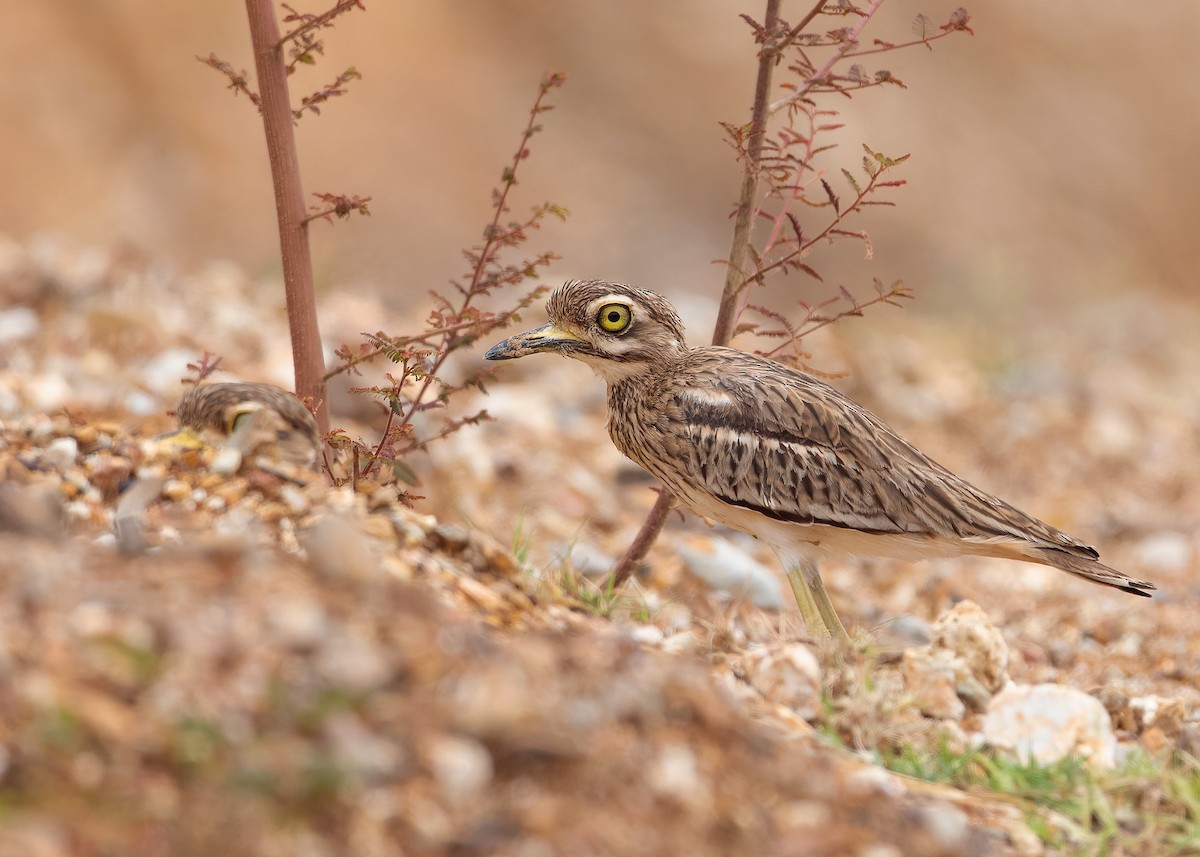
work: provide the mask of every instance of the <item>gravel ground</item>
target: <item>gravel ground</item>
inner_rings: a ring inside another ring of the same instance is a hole
[[[389,485],[356,494],[249,469],[230,477],[208,471],[206,453],[178,453],[146,439],[168,428],[186,365],[207,349],[221,353],[231,376],[286,385],[291,373],[279,298],[223,265],[186,277],[117,254],[47,241],[0,247],[0,590],[0,854],[354,853],[359,854],[1043,854],[1012,801],[904,780],[868,763],[874,753],[947,739],[969,745],[987,733],[986,716],[1003,687],[1058,684],[1102,702],[1116,762],[1133,750],[1197,752],[1200,476],[1200,358],[1196,308],[1159,298],[1100,300],[1060,328],[1027,330],[1019,352],[996,333],[904,314],[876,314],[813,341],[814,360],[848,391],[949,468],[1099,547],[1107,563],[1159,585],[1154,600],[1134,599],[1037,566],[973,559],[915,564],[851,558],[825,568],[827,586],[860,647],[842,658],[807,640],[769,551],[740,535],[675,516],[632,585],[614,598],[592,585],[625,546],[654,499],[650,481],[614,451],[603,428],[603,385],[581,365],[546,357],[507,367],[482,401],[495,420],[457,434],[412,463],[427,497],[408,509]],[[160,478],[141,519],[149,551],[122,557],[112,534],[115,510],[135,479]],[[323,306],[325,335],[334,345],[378,326],[383,309],[369,297],[335,296]],[[370,407],[335,393],[334,412],[359,417],[369,438]],[[954,640],[941,617],[957,605],[967,631]]]

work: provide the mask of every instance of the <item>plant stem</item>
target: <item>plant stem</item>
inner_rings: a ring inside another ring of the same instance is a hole
[[[780,109],[805,97],[814,85],[823,80],[837,62],[841,60],[850,50],[858,45],[858,37],[869,21],[881,6],[884,0],[874,0],[870,6],[861,16],[859,20],[824,65],[812,75],[794,92],[770,105],[769,113],[773,113]]]
[[[734,230],[726,270],[726,279],[712,339],[712,345],[727,345],[731,339],[737,318],[738,297],[742,289],[746,288],[748,281],[743,272],[752,230],[762,151],[768,115],[767,108],[772,75],[778,56],[778,50],[773,40],[778,24],[778,12],[781,0],[768,0],[763,26],[767,39],[759,56],[759,66],[747,148],[743,163],[743,179],[735,216]]]
[[[325,394],[324,363],[316,310],[309,240],[291,108],[278,24],[272,0],[245,0],[254,54],[263,122],[274,187],[289,326],[292,343],[296,393],[316,405],[316,417],[321,433],[329,432],[329,412]]]
[[[766,35],[760,57],[747,149],[743,164],[743,179],[737,209],[724,289],[712,340],[713,345],[727,345],[732,336],[737,317],[738,297],[746,282],[743,273],[743,266],[748,250],[754,215],[762,150],[768,114],[767,107],[773,71],[779,57],[780,45],[776,38],[781,0],[767,0],[763,29]],[[642,560],[659,535],[674,503],[674,497],[664,489],[633,541],[614,568],[612,577],[615,584],[624,583]],[[825,4],[819,2],[806,17],[804,23],[810,22]],[[799,26],[786,36],[789,41],[799,33]]]
[[[634,539],[614,568],[611,578],[614,586],[624,583],[633,573],[657,538],[663,527],[674,503],[674,497],[664,489],[659,494],[657,501]]]

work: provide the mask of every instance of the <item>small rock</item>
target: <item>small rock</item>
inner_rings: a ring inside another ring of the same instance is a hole
[[[771,702],[791,708],[800,716],[807,720],[815,719],[821,712],[821,669],[816,657],[808,647],[799,643],[790,643],[780,646],[754,648],[740,659],[740,668],[747,682]]]
[[[956,674],[963,663],[953,653],[927,646],[919,649],[910,649],[904,652],[901,669],[904,680],[914,704],[923,715],[938,719],[959,720],[965,716],[966,709],[956,690]]]
[[[1171,573],[1186,571],[1192,564],[1194,553],[1191,538],[1180,532],[1166,531],[1151,535],[1141,540],[1137,547],[1136,554],[1139,564],[1152,571]]]
[[[552,552],[553,559],[557,562],[570,564],[570,568],[586,577],[597,578],[607,576],[612,570],[616,563],[614,559],[589,543],[585,542],[578,542],[568,545],[563,545]]]
[[[875,644],[884,650],[903,651],[914,647],[927,646],[932,642],[932,631],[930,623],[920,617],[911,615],[901,615],[883,624],[877,631],[874,638]]]
[[[443,794],[450,803],[460,805],[469,803],[493,778],[494,764],[490,754],[484,745],[470,738],[459,736],[446,736],[435,741],[429,749],[429,762],[435,779]]]
[[[761,609],[779,610],[787,606],[782,587],[772,572],[729,541],[716,537],[693,539],[677,546],[678,552],[688,570],[712,588],[730,593],[736,598],[745,597],[753,605]]]
[[[177,479],[169,479],[162,485],[161,492],[164,498],[176,503],[181,502],[191,495],[192,489],[187,483]]]
[[[1001,635],[978,606],[969,601],[962,601],[936,621],[931,628],[932,641],[928,647],[906,650],[902,663],[902,674],[918,708],[927,716],[943,719],[960,719],[968,708],[979,713],[986,709],[992,695],[1007,679],[1008,650]]]
[[[27,307],[18,307],[0,312],[0,344],[6,344],[35,336],[40,327],[40,321],[35,311]]]
[[[988,744],[998,749],[1010,752],[1019,759],[1045,765],[1054,763],[1074,754],[1083,757],[1096,767],[1111,768],[1115,765],[1116,742],[1109,716],[1101,702],[1094,697],[1074,688],[1052,684],[1010,685],[992,699],[983,723],[983,734]]]
[[[367,778],[382,778],[397,772],[403,761],[403,753],[395,743],[371,732],[357,715],[349,712],[340,712],[329,717],[323,724],[323,732],[330,745],[333,757],[340,767]]]
[[[696,757],[690,748],[682,744],[670,744],[665,746],[649,766],[647,781],[651,789],[661,797],[669,799],[699,811],[707,809],[712,800],[712,791],[707,781],[702,777]]]
[[[1007,680],[1008,649],[999,630],[992,624],[984,611],[971,601],[964,600],[938,619],[932,626],[932,646],[950,651],[962,659],[970,676],[980,683],[986,691],[993,693],[1002,688]]]
[[[60,471],[64,471],[74,466],[79,453],[79,446],[77,440],[73,437],[59,437],[51,441],[46,448],[46,459],[54,467]]]
[[[53,536],[61,533],[66,523],[67,511],[59,485],[52,479],[41,479],[24,485],[9,481],[0,483],[0,532],[6,531],[41,536]]]
[[[91,483],[99,489],[106,500],[111,500],[116,498],[121,488],[131,477],[133,470],[133,465],[129,458],[103,453],[96,453],[88,458],[85,462]]]
[[[690,654],[696,651],[698,640],[693,630],[683,630],[666,637],[662,643],[662,651],[671,654]]]
[[[319,519],[315,524],[304,531],[302,540],[312,567],[319,574],[328,578],[345,578],[353,580],[366,580],[376,572],[377,565],[367,544],[367,540],[357,527],[354,521],[343,515],[329,514]]]
[[[653,625],[638,625],[630,631],[631,638],[640,643],[655,646],[660,645],[664,639],[664,635],[661,629]]]
[[[924,826],[931,834],[938,845],[947,853],[957,851],[965,845],[970,829],[968,818],[962,811],[952,805],[927,805],[918,810],[918,815]]]
[[[328,625],[325,610],[316,599],[307,597],[295,597],[277,601],[269,614],[268,619],[278,638],[285,645],[305,647],[316,645],[325,635]]]
[[[1189,720],[1185,703],[1181,699],[1153,696],[1135,698],[1129,701],[1129,706],[1135,717],[1139,720],[1142,730],[1154,727],[1160,729],[1166,737],[1176,738]]]
[[[391,678],[392,668],[380,646],[361,637],[344,634],[330,638],[321,646],[316,659],[317,669],[327,681],[336,686],[358,691],[367,691],[377,689]]]
[[[1180,733],[1178,745],[1181,752],[1186,753],[1195,758],[1200,758],[1200,725],[1188,724],[1183,727]]]

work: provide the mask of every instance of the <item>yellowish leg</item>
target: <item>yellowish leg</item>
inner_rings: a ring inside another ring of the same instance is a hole
[[[816,563],[811,560],[800,560],[794,566],[788,565],[787,576],[803,619],[809,631],[817,635],[823,632],[844,648],[850,647],[850,639],[841,622],[833,606],[822,580]]]

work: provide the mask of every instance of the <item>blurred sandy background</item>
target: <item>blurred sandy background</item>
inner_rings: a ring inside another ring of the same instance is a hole
[[[761,4],[698,0],[688,3],[374,0],[329,32],[325,61],[292,77],[294,102],[353,63],[365,78],[298,128],[307,190],[372,195],[372,218],[314,227],[318,282],[323,289],[382,290],[398,312],[461,270],[460,247],[475,240],[489,213],[489,192],[513,149],[540,76],[550,69],[570,74],[523,176],[515,212],[548,198],[571,209],[572,219],[536,235],[534,248],[553,247],[565,257],[550,277],[604,276],[671,292],[719,284],[723,272],[709,261],[725,254],[738,173],[717,122],[746,120],[753,85],[754,48],[739,11],[761,16]],[[878,209],[863,223],[876,238],[876,260],[815,261],[831,280],[868,293],[871,276],[902,278],[922,296],[911,312],[960,311],[1023,323],[1080,300],[1089,289],[1195,293],[1193,247],[1200,196],[1200,82],[1193,42],[1200,29],[1200,4],[1176,3],[1156,15],[1132,15],[1126,3],[1011,1],[970,6],[976,34],[869,60],[906,81],[910,90],[871,91],[844,105],[843,163],[856,166],[862,141],[889,154],[913,153],[896,209]],[[189,271],[209,259],[230,259],[257,276],[278,268],[269,172],[257,114],[193,57],[211,52],[254,74],[242,2],[154,3],[136,0],[40,0],[15,4],[0,31],[0,231],[21,240],[50,230],[84,243],[126,246]],[[907,40],[916,11],[944,22],[959,1],[893,2],[867,32],[871,36]],[[809,4],[787,1],[783,17],[796,21]],[[306,12],[329,4],[296,2]]]

